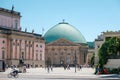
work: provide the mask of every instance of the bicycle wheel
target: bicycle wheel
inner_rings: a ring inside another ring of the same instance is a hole
[[[10,72],[7,76],[8,78],[12,78],[12,76]]]
[[[13,77],[18,78],[19,76],[19,74],[17,74]]]

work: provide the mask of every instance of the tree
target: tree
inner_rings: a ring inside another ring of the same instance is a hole
[[[92,58],[91,56],[91,61],[90,62],[92,68],[94,64],[94,62],[95,54],[93,52]]]
[[[110,58],[118,58],[118,55],[120,55],[120,37],[114,37],[110,39],[109,42],[109,53],[108,53]]]
[[[98,64],[100,68],[103,68],[103,65],[107,63],[108,55],[108,44],[109,46],[108,42],[107,42],[103,43],[103,44],[100,49],[99,52],[98,57],[99,55],[99,64]]]
[[[113,37],[111,38],[103,43],[103,44],[99,50],[98,54],[99,58],[99,64],[98,62],[99,67],[103,68],[103,67],[107,62],[108,58],[110,58],[112,56],[113,57],[119,54],[117,53],[120,53],[120,37]]]

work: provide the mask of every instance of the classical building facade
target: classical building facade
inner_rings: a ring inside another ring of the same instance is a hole
[[[80,65],[84,65],[86,62],[87,51],[88,49],[86,41],[82,34],[74,27],[71,25],[65,22],[62,22],[49,29],[44,36],[46,42],[45,53],[46,57],[45,55],[46,64],[55,65],[53,66],[58,66],[66,64],[68,64],[72,66],[74,66],[76,64]]]
[[[20,62],[19,61],[21,60],[26,64],[29,66],[37,66],[35,67],[44,66],[45,64],[45,59],[44,61],[45,54],[44,56],[45,48],[45,42],[43,37],[39,34],[34,33],[34,31],[30,32],[25,31],[21,31],[20,20],[21,16],[19,12],[14,11],[13,9],[11,10],[6,9],[2,8],[0,8],[0,60],[3,60],[7,66],[8,64],[9,66],[14,65],[18,66]]]
[[[112,37],[120,37],[120,31],[114,31],[116,32],[110,31],[106,31],[108,32],[104,32],[100,35],[99,35],[97,39],[95,39],[95,64],[97,64],[99,60],[98,56],[98,52],[100,48],[104,42]],[[113,67],[119,67],[120,64],[119,63],[120,59],[116,59],[118,60],[114,59],[113,60],[111,59],[107,62],[110,64],[108,64],[110,68],[110,66]],[[116,61],[116,62],[115,63],[115,61]]]

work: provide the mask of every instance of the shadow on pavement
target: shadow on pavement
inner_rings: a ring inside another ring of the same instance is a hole
[[[105,79],[110,78],[113,80],[118,79],[120,80],[120,75],[118,74],[111,74],[107,75],[100,75],[99,78],[107,78]]]

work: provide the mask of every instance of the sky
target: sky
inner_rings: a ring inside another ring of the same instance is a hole
[[[35,33],[42,34],[42,27],[43,29],[44,27],[44,32],[43,34],[45,34],[50,28],[59,23],[62,22],[63,19],[65,19],[65,23],[66,22],[72,25],[78,29],[83,35],[85,37],[86,41],[94,41],[97,37],[99,35],[103,32],[108,31],[116,31],[120,30],[120,0],[0,0],[0,7],[8,9],[12,9],[12,5],[14,5],[14,10],[20,12],[22,17],[21,18],[21,25],[23,32],[27,27],[27,31],[31,33],[34,28]]]

